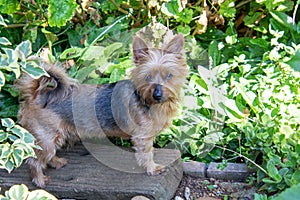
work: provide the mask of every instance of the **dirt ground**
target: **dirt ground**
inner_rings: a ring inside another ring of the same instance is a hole
[[[254,194],[257,189],[251,186],[246,183],[239,182],[235,182],[219,180],[193,177],[188,175],[184,175],[182,180],[177,190],[173,200],[204,200],[229,199],[252,200],[254,199]]]

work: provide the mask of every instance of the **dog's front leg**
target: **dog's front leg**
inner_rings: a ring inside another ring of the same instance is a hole
[[[153,141],[154,137],[144,138],[146,137],[136,137],[131,139],[134,146],[135,151],[135,155],[138,165],[141,166],[146,169],[148,175],[156,175],[161,173],[165,171],[165,166],[158,164],[155,163],[153,159],[153,149],[154,151],[153,145]]]

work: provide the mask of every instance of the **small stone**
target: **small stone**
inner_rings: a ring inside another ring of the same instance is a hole
[[[184,200],[184,199],[178,196],[176,196],[174,200]]]
[[[150,199],[144,196],[136,196],[131,199],[132,200],[150,200]]]
[[[188,200],[190,199],[190,188],[188,187],[186,187],[184,193],[185,199]]]

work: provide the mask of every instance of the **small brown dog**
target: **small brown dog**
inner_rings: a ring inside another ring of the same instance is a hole
[[[44,64],[44,68],[49,75],[36,79],[24,74],[16,86],[20,89],[22,102],[19,114],[19,123],[36,137],[36,144],[40,146],[43,150],[36,150],[37,158],[28,159],[31,170],[32,181],[39,187],[44,187],[50,181],[50,177],[44,175],[43,171],[48,165],[55,168],[60,168],[67,164],[66,159],[57,157],[56,150],[67,143],[72,143],[82,132],[96,135],[101,132],[108,136],[113,136],[130,138],[133,144],[138,164],[146,169],[147,173],[151,175],[158,174],[164,171],[164,167],[153,162],[153,141],[155,136],[164,129],[168,127],[177,110],[181,89],[185,82],[188,71],[183,51],[184,39],[182,35],[177,35],[161,49],[149,48],[145,42],[138,37],[133,37],[133,60],[136,66],[131,73],[131,79],[117,82],[112,84],[96,85],[79,84],[70,78],[58,67]],[[86,113],[96,113],[96,123],[88,117]],[[77,111],[78,105],[83,112]],[[91,107],[90,102],[95,102]]]

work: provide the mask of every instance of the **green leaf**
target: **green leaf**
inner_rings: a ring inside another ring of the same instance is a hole
[[[1,159],[6,158],[7,158],[10,153],[10,144],[8,143],[3,143],[5,144],[0,144],[0,158],[3,158]]]
[[[30,41],[26,40],[28,41],[24,41],[21,43],[16,47],[16,51],[18,52],[19,56],[19,57],[21,60],[25,60],[32,52],[32,49]]]
[[[15,125],[12,129],[11,127],[11,132],[12,132],[16,135],[21,139],[24,139],[25,138],[25,134],[27,131],[23,128],[18,125]]]
[[[225,101],[220,103],[220,105],[225,111],[228,117],[232,120],[237,122],[242,120],[246,117],[245,116],[239,109],[235,101],[235,100],[230,99],[226,97],[227,98],[224,98]]]
[[[14,127],[15,124],[13,120],[9,118],[3,118],[5,119],[1,119],[2,126],[7,127],[8,129],[12,129],[10,128]]]
[[[7,26],[7,25],[4,20],[4,19],[0,14],[0,25]]]
[[[287,28],[292,32],[297,30],[296,26],[297,25],[293,24],[293,19],[289,16],[283,12],[279,12],[274,10],[270,12],[270,13],[274,19],[282,25]]]
[[[293,173],[292,178],[292,182],[295,184],[299,184],[300,182],[300,169],[298,169]]]
[[[21,166],[22,163],[24,158],[24,150],[19,148],[14,148],[14,150],[12,156],[14,163],[15,167],[17,167]]]
[[[67,21],[68,21],[72,18],[75,13],[75,9],[76,9],[78,5],[77,6],[76,0],[49,0],[49,16],[48,21],[50,26],[56,26],[60,27],[66,25]]]
[[[182,11],[181,2],[182,1],[176,0],[172,0],[168,2],[165,2],[162,4],[162,8],[161,9],[162,13],[170,17],[174,17],[178,14],[181,9]]]
[[[8,66],[11,71],[13,71],[17,79],[18,78],[19,78],[21,74],[20,66],[18,62],[12,62],[14,63],[10,63],[9,66]]]
[[[25,143],[30,144],[34,144],[35,138],[33,135],[23,128],[21,127],[19,128],[23,129],[24,133],[24,138],[23,139]]]
[[[18,55],[17,51],[16,51],[12,49],[6,48],[2,48],[3,52],[4,51],[8,58],[7,60],[9,64],[13,63],[18,61]]]
[[[85,61],[89,60],[93,61],[91,60],[97,60],[101,58],[99,57],[103,57],[107,58],[104,56],[104,52],[105,48],[101,46],[91,46],[89,47],[88,47],[82,56],[81,59]]]
[[[43,32],[48,42],[50,50],[52,47],[53,43],[57,41],[58,39],[57,35],[49,31],[48,31],[44,28],[42,28],[42,32]]]
[[[300,72],[300,63],[299,65],[300,61],[300,49],[298,49],[293,57],[288,61],[286,63],[289,65],[295,70],[299,72]]]
[[[123,44],[118,42],[116,42],[112,44],[106,47],[105,46],[104,52],[104,56],[107,57],[111,57],[114,52],[122,48]]]
[[[10,41],[8,39],[4,37],[0,37],[0,44],[3,45],[12,45]],[[1,14],[0,16],[2,17]],[[0,21],[1,21],[1,20],[0,19]],[[0,22],[0,24],[1,24],[1,23]]]
[[[60,55],[60,59],[65,60],[71,59],[75,58],[80,57],[80,56],[84,50],[84,48],[74,47],[72,48],[67,49]]]
[[[25,72],[30,76],[35,79],[42,77],[40,76],[46,76],[44,75],[48,76],[48,75],[44,69],[40,67],[34,62],[28,62],[20,69]]]
[[[15,0],[1,0],[0,3],[0,13],[5,14],[12,14],[19,10],[20,9],[20,5],[19,1]]]
[[[87,79],[91,72],[95,70],[95,67],[91,66],[87,67],[85,67],[78,70],[75,78],[81,83],[82,83]]]
[[[14,168],[13,162],[9,160],[7,160],[7,163],[6,161],[4,168],[5,166],[6,171],[7,170],[10,174]]]
[[[257,46],[264,48],[266,51],[268,48],[269,44],[270,43],[265,40],[266,39],[260,38],[257,38],[249,40],[250,43],[255,45],[259,45]]]
[[[267,167],[267,171],[269,176],[277,182],[280,182],[282,178],[279,173],[278,170],[274,164],[274,163],[271,159],[269,162],[268,160]]]
[[[230,18],[234,18],[236,13],[235,4],[234,0],[227,0],[223,2],[220,6],[220,14],[224,16],[225,17]]]
[[[7,139],[8,137],[8,133],[3,131],[4,130],[0,130],[0,143],[1,143]]]
[[[191,29],[190,26],[186,25],[186,26],[179,25],[178,27],[177,25],[177,32],[180,33],[181,33],[186,36],[190,34]]]
[[[1,92],[1,87],[5,85],[5,77],[3,73],[2,72],[1,70],[0,73],[0,90]]]
[[[193,17],[193,10],[191,9],[185,9],[187,8],[183,9],[183,11],[179,12],[177,16],[179,16],[176,19],[176,21],[181,22],[188,24],[192,21]]]
[[[120,71],[123,71],[118,69],[118,68],[115,68],[110,75],[110,81],[108,82],[113,83],[121,80],[123,76],[121,75],[124,74]]]
[[[21,185],[15,185],[10,188],[7,194],[9,195],[7,195],[10,199],[15,200],[25,200],[28,195],[29,192],[27,187],[23,184]]]
[[[246,91],[246,88],[239,83],[238,82],[234,82],[234,84],[235,84],[238,91],[242,96],[243,98],[255,113],[259,112],[258,111],[258,107],[256,106],[254,106],[254,100],[256,99],[257,95],[252,91]],[[240,79],[242,79],[241,77]]]
[[[209,58],[210,56],[213,62],[213,66],[217,66],[219,64],[221,57],[221,53],[219,49],[219,42],[215,40],[214,40],[209,44],[208,51]]]
[[[204,142],[207,144],[211,144],[215,145],[216,144],[223,139],[224,133],[222,132],[215,131],[217,132],[211,132],[207,134],[204,138]]]
[[[299,200],[299,194],[300,188],[300,184],[296,184],[298,185],[294,185],[287,189],[283,192],[281,193],[277,196],[271,199],[276,200]]]
[[[124,71],[123,75],[125,72],[125,70],[130,68],[134,65],[133,64],[131,59],[127,59],[119,63],[111,65],[107,67],[107,70],[105,70],[105,73],[109,73],[108,74],[112,73],[113,70],[117,68],[117,69],[122,70],[123,73]]]
[[[31,191],[28,196],[27,199],[28,200],[56,200],[58,199],[54,196],[48,193],[47,191],[43,190],[33,190],[35,191]]]

